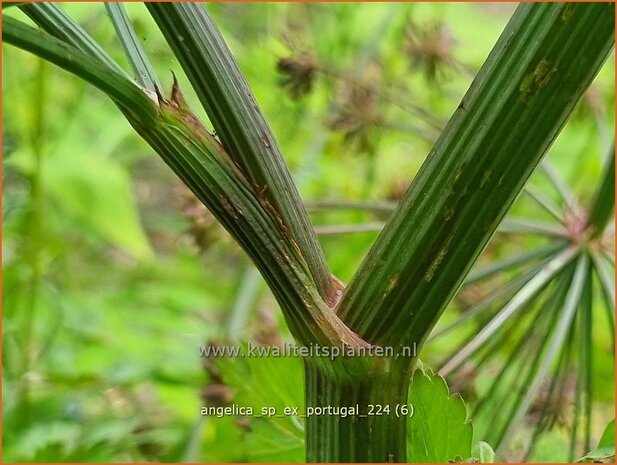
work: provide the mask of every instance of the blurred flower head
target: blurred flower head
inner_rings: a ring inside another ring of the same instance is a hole
[[[435,22],[422,26],[411,21],[407,27],[405,49],[408,55],[412,69],[418,69],[422,71],[428,80],[437,80],[444,77],[447,72],[455,67],[456,62],[453,55],[453,52],[456,42],[449,28],[443,22]]]
[[[580,121],[589,121],[595,119],[606,119],[607,115],[607,109],[606,102],[611,100],[609,94],[609,90],[599,82],[593,82],[589,87],[577,105],[572,115],[572,119]]]
[[[207,207],[184,185],[179,185],[177,189],[180,196],[181,208],[183,214],[190,223],[189,233],[199,251],[203,252],[213,244],[223,239],[230,239],[227,233]]]
[[[308,94],[312,90],[318,67],[315,57],[310,52],[303,52],[296,55],[279,59],[277,63],[277,68],[280,74],[279,85],[289,94],[292,99],[297,100]]]
[[[333,115],[328,119],[327,124],[329,128],[343,133],[345,142],[356,145],[360,152],[372,152],[375,146],[376,130],[380,122],[379,95],[380,71],[375,67],[371,67],[367,72],[363,79],[358,81],[349,80],[342,82]]]
[[[569,421],[568,414],[569,409],[574,405],[576,392],[576,377],[572,374],[566,374],[557,377],[551,382],[547,382],[543,383],[539,391],[538,395],[534,400],[527,415],[528,419],[531,423],[538,423],[544,420],[549,428],[554,425],[567,426]],[[555,384],[554,392],[551,392],[551,384]]]

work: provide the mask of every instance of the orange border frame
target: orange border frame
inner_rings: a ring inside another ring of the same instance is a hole
[[[436,0],[432,1],[424,0],[410,1],[410,3],[517,3],[511,0],[480,0],[472,2],[461,0]],[[283,0],[258,1],[246,0],[224,0],[217,3],[321,3],[313,0],[293,0],[289,1]],[[406,0],[375,0],[371,2],[355,2],[352,0],[336,0],[337,3],[402,3]],[[615,1],[605,0],[596,1],[592,0],[571,0],[572,3],[615,3]],[[65,3],[101,3],[101,0],[64,0]],[[2,295],[2,271],[0,268],[0,298]],[[0,300],[0,330],[2,327],[2,304]],[[616,370],[614,391],[617,399],[617,372]],[[138,3],[140,0],[123,0],[122,3]],[[0,438],[2,434],[2,414],[0,411]],[[47,0],[31,0],[27,3],[34,3],[43,2]],[[181,2],[181,0],[159,0],[163,2]],[[2,445],[0,441],[0,463],[2,463]],[[523,0],[528,3],[540,3],[536,0]],[[40,462],[33,463],[27,462],[22,463],[29,465],[39,465]],[[545,0],[545,2],[558,3],[560,0]],[[614,213],[614,220],[617,224],[617,208]],[[617,418],[617,402],[614,406],[615,415]],[[2,52],[0,47],[0,67],[2,63]],[[617,118],[613,129],[617,132]],[[617,77],[617,59],[614,70]],[[0,401],[2,398],[2,386],[0,386]],[[2,230],[2,221],[0,218],[0,233]],[[3,201],[0,197],[0,208],[2,208]],[[615,350],[615,360],[617,360],[617,347]],[[617,246],[617,236],[614,240],[614,245]],[[617,95],[617,79],[615,85],[615,91]],[[2,96],[0,91],[0,106],[2,103]],[[2,130],[2,121],[0,118],[0,131]],[[615,19],[617,24],[617,8],[615,14]],[[2,257],[2,250],[0,246],[0,260]],[[2,355],[2,348],[0,344],[0,358]],[[4,133],[0,132],[0,142]],[[9,2],[0,0],[0,4]],[[0,34],[2,30],[2,25],[0,21]],[[614,176],[617,182],[617,170]],[[2,83],[2,78],[0,74],[0,86]],[[2,365],[0,365],[0,375],[2,372]],[[0,165],[0,176],[2,173],[2,168]],[[614,47],[614,52],[617,52],[617,47]],[[2,181],[0,177],[0,188],[2,185]],[[0,19],[3,14],[0,11]],[[614,155],[617,157],[617,149]],[[617,112],[617,102],[615,108]],[[2,338],[0,333],[0,343]],[[140,462],[132,462],[137,464]],[[232,462],[224,462],[228,464]]]

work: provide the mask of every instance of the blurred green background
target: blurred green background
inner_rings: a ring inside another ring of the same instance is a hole
[[[275,302],[243,253],[132,129],[108,99],[65,72],[10,46],[3,45],[3,245],[3,461],[220,461],[303,460],[301,426],[261,421],[249,426],[233,419],[203,419],[199,407],[234,394],[239,404],[302,402],[302,375],[299,360],[260,360],[258,368],[233,363],[216,369],[200,359],[198,348],[210,341],[255,340],[268,344],[290,339]],[[272,128],[306,202],[322,199],[392,201],[399,200],[514,10],[515,4],[336,4],[208,4]],[[549,153],[549,159],[584,201],[594,192],[614,129],[614,61],[612,56]],[[347,283],[378,233],[353,231],[387,218],[367,211],[326,208],[312,213],[315,225],[343,230],[339,233],[320,236],[333,273]],[[142,4],[125,5],[145,49],[166,86],[171,86],[173,70],[195,110],[207,121],[177,62]],[[597,334],[598,353],[594,369],[598,424],[593,429],[597,437],[614,411],[614,369],[607,330]],[[130,69],[102,4],[71,3],[62,5],[121,64]],[[546,434],[531,459],[556,462],[566,457],[568,421]],[[531,246],[535,239],[497,236],[487,252],[496,257]],[[438,341],[420,356],[428,366],[450,350],[456,340]],[[512,207],[516,213],[543,217],[523,198]],[[464,295],[458,297],[445,317],[446,323],[455,317]],[[230,392],[217,390],[217,370],[222,370]],[[546,188],[546,179],[536,176],[530,181],[540,189]],[[4,12],[28,21],[16,8]],[[498,459],[516,457],[516,448]],[[482,378],[468,382],[482,385]]]

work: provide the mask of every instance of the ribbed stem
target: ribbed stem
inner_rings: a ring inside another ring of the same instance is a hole
[[[306,418],[305,430],[307,462],[355,462],[359,463],[378,462],[406,462],[406,429],[407,417],[401,413],[401,406],[406,405],[410,380],[409,359],[402,363],[386,359],[374,360],[373,367],[369,372],[352,376],[342,375],[335,369],[310,360],[305,361],[305,393],[307,412],[312,408],[320,408],[331,409],[331,412],[316,413]],[[344,409],[358,408],[354,414],[345,416]]]
[[[129,75],[110,57],[108,53],[95,42],[83,28],[78,24],[57,5],[51,2],[29,3],[25,3],[19,5],[22,11],[35,23],[43,30],[55,37],[68,44],[72,45],[125,77],[129,78]]]
[[[174,85],[169,100],[159,93],[153,101],[143,89],[80,50],[11,17],[5,17],[3,21],[2,37],[5,41],[37,55],[75,74],[104,92],[115,101],[134,129],[141,135],[206,206],[252,258],[268,284],[282,309],[289,327],[296,340],[304,344],[362,346],[367,345],[341,321],[319,294],[308,272],[303,265],[304,258],[296,243],[287,236],[285,227],[260,191],[256,192],[253,185],[233,162],[218,141],[204,128],[185,103],[178,86]]]
[[[615,204],[615,168],[614,143],[603,173],[602,180],[595,195],[594,201],[591,206],[588,222],[588,227],[592,232],[592,237],[598,237],[602,234],[612,215]]]
[[[305,208],[275,138],[260,109],[256,100],[216,25],[202,4],[187,2],[170,3],[148,2],[146,6],[183,68],[227,152],[269,203],[285,229],[285,234],[300,252],[304,268],[313,279],[321,296],[330,304],[335,304],[336,291],[322,251]]]
[[[402,200],[348,286],[338,306],[337,313],[343,322],[366,341],[387,346],[408,345],[412,342],[422,343],[459,287],[469,270],[492,236],[529,177],[561,129],[574,106],[589,85],[614,46],[614,5],[609,3],[541,3],[521,3]],[[540,227],[540,233],[560,235],[560,231]]]

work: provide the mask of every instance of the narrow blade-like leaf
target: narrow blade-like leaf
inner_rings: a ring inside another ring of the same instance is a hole
[[[562,225],[538,220],[509,216],[500,224],[497,230],[499,233],[506,234],[524,234],[543,235],[551,237],[568,237],[568,231]]]
[[[564,222],[564,215],[562,209],[558,206],[545,194],[530,187],[526,187],[523,192],[529,196],[532,199],[541,207],[547,212],[553,216],[553,218],[563,224]]]
[[[555,358],[561,349],[564,341],[569,330],[580,302],[580,300],[588,273],[589,262],[587,254],[582,254],[578,259],[576,270],[569,290],[566,299],[563,310],[560,315],[555,329],[552,334],[548,347],[543,355],[541,364],[532,380],[525,391],[525,395],[511,419],[508,426],[499,442],[502,444],[507,443],[515,428],[529,408],[541,384],[545,379],[552,365]]]
[[[473,270],[465,279],[465,286],[493,276],[497,274],[525,264],[534,260],[543,258],[553,254],[564,247],[564,243],[557,242],[512,256],[502,260],[493,262],[485,266],[479,267]]]
[[[474,338],[453,357],[440,369],[440,374],[446,375],[450,372],[482,346],[482,344],[490,338],[505,322],[512,315],[519,310],[534,296],[557,274],[574,258],[578,251],[575,247],[570,247],[556,257],[540,272],[522,288],[502,310],[488,323],[482,328]]]
[[[427,340],[432,340],[444,335],[456,328],[461,326],[466,322],[483,313],[489,309],[495,307],[495,303],[505,298],[518,291],[532,279],[536,276],[551,262],[553,257],[551,257],[542,261],[538,264],[514,279],[508,282],[502,287],[498,288],[469,308],[465,309],[462,315],[453,322],[438,331],[433,331]]]
[[[540,165],[541,170],[547,178],[561,198],[567,208],[573,209],[575,205],[575,196],[571,189],[558,172],[548,160],[544,160]]]

